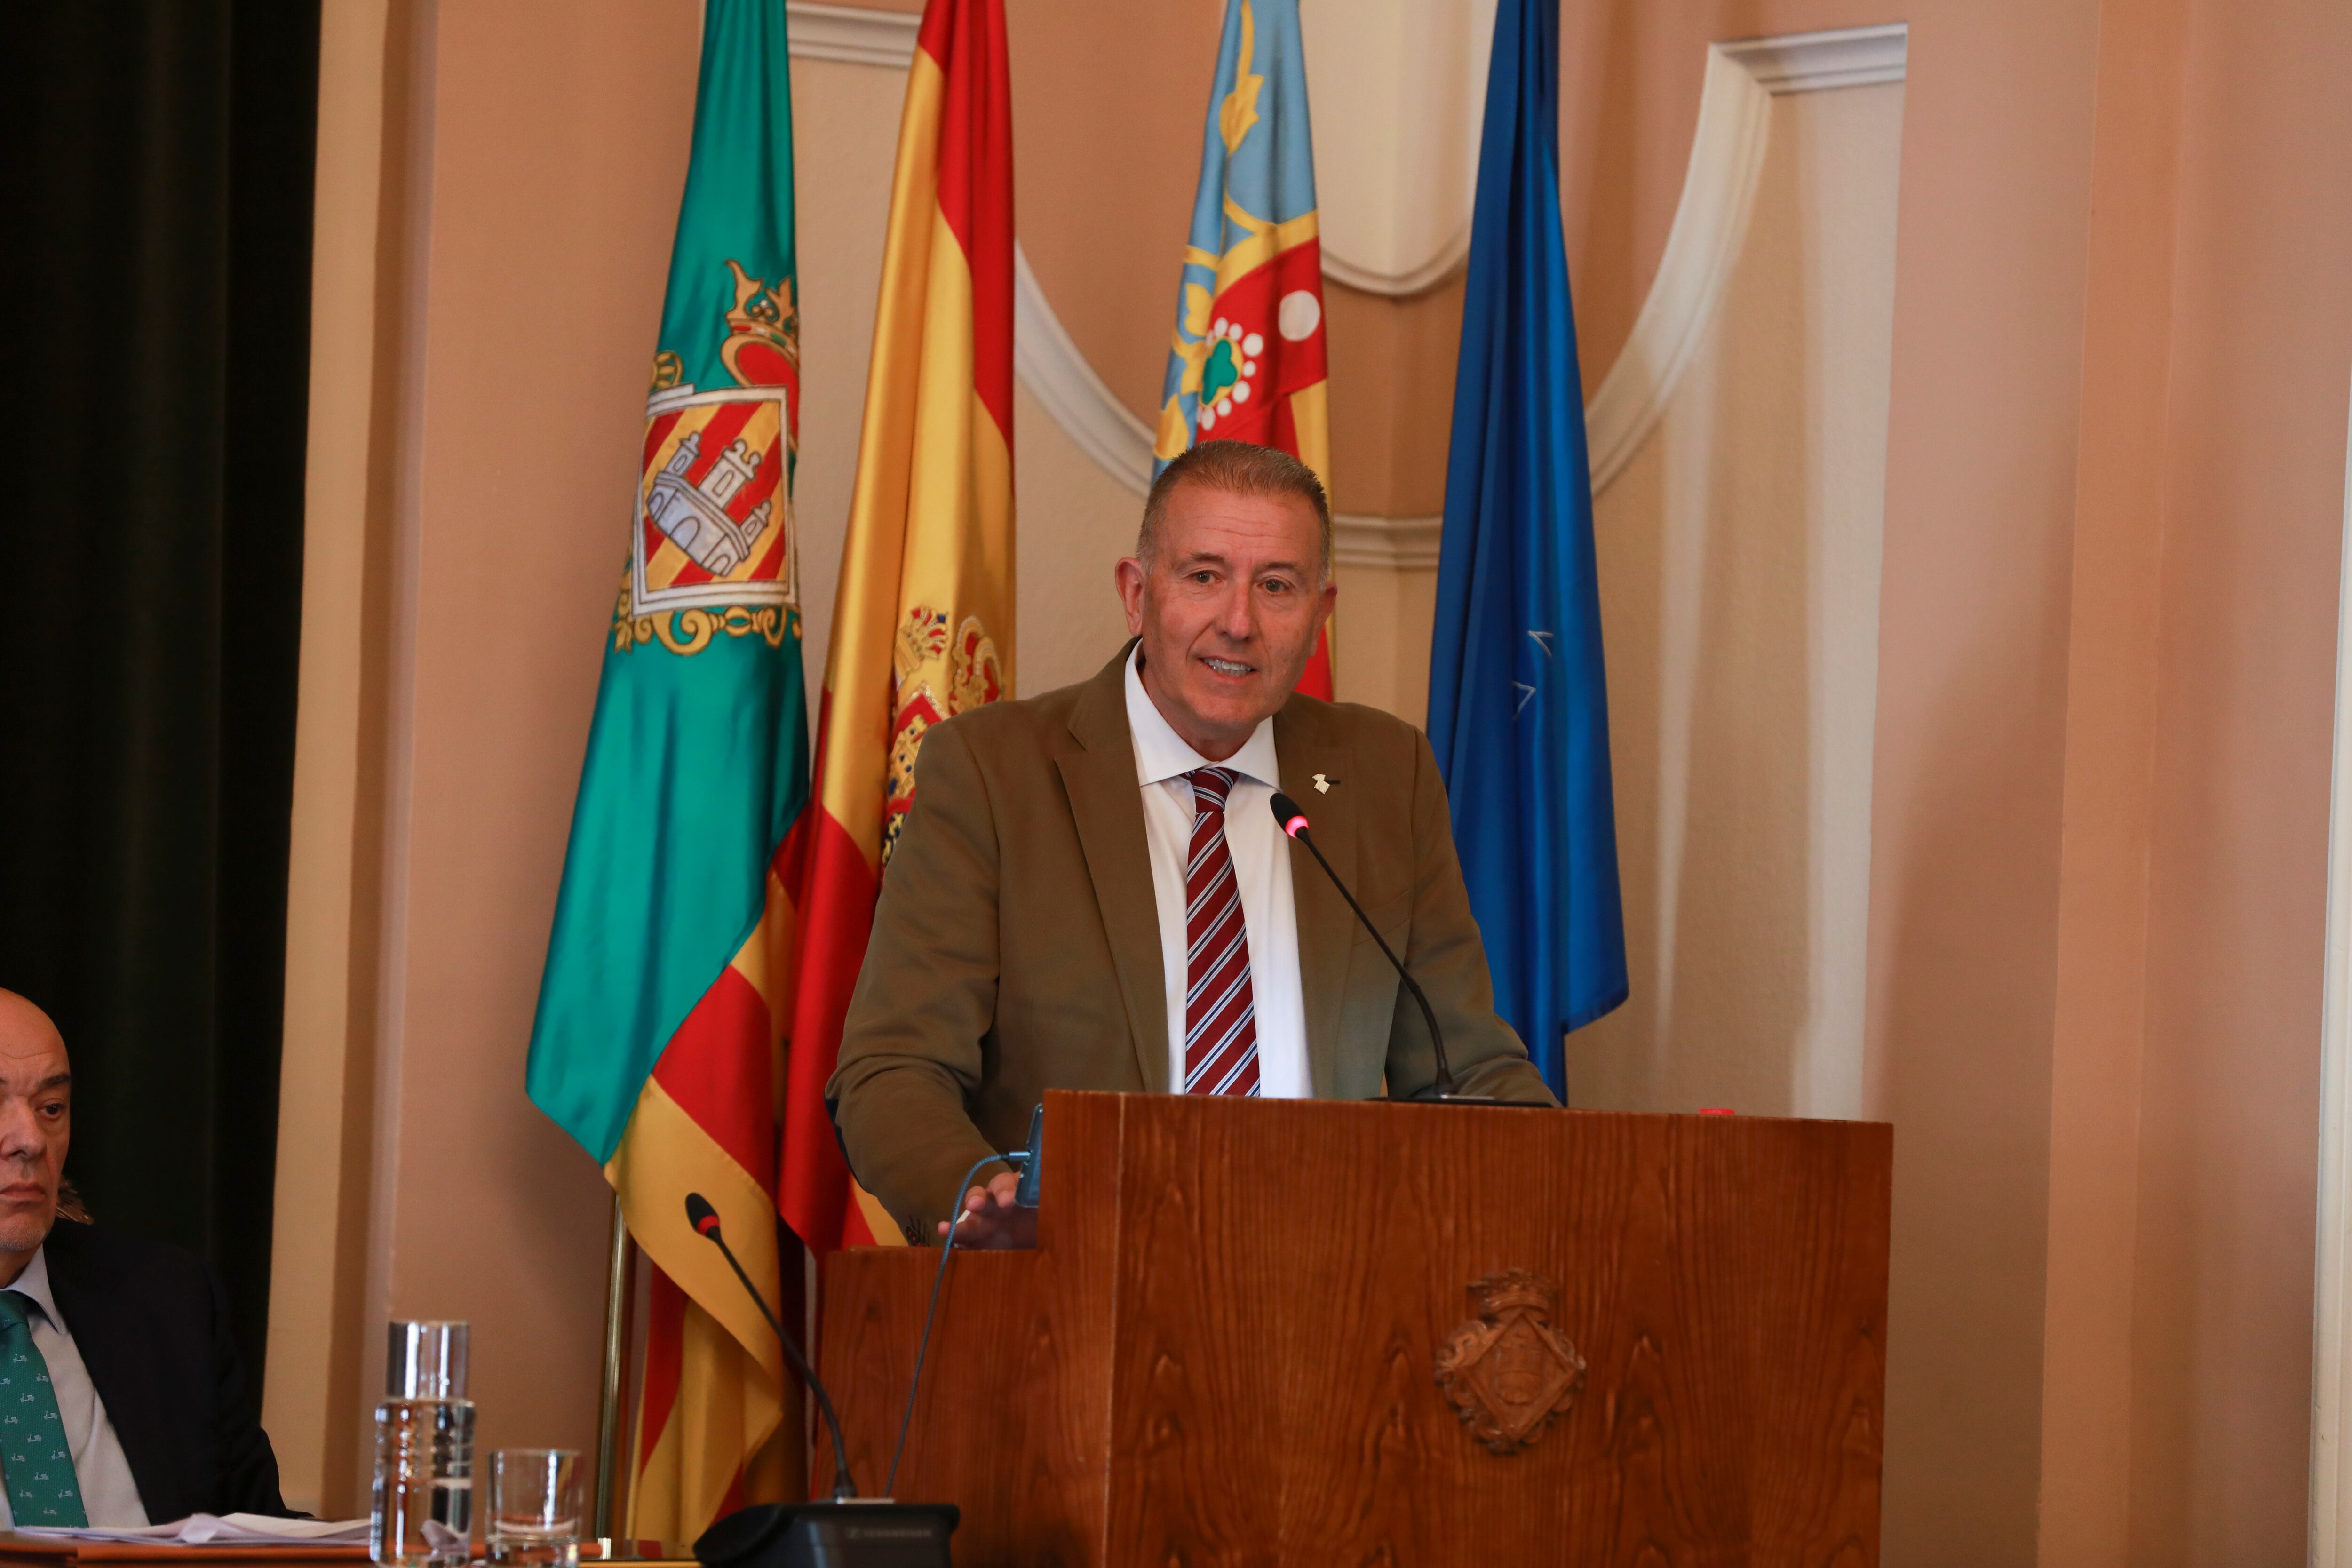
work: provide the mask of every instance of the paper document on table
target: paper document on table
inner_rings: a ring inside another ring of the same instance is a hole
[[[38,1537],[88,1541],[221,1546],[319,1545],[366,1545],[370,1522],[366,1518],[343,1521],[289,1519],[239,1512],[224,1516],[198,1513],[175,1522],[132,1528],[16,1527],[19,1533]]]

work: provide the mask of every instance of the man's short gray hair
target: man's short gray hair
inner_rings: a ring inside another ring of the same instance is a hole
[[[1224,493],[1246,496],[1282,496],[1306,500],[1318,518],[1321,574],[1327,581],[1331,574],[1333,550],[1331,511],[1324,485],[1313,469],[1298,458],[1277,449],[1235,440],[1219,439],[1194,446],[1172,459],[1151,484],[1142,516],[1136,549],[1137,557],[1149,564],[1156,549],[1158,527],[1175,487],[1188,481]]]

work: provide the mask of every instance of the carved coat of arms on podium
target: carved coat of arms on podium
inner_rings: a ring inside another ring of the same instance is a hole
[[[1533,1443],[1554,1419],[1567,1413],[1585,1384],[1586,1362],[1551,1321],[1559,1298],[1557,1287],[1532,1272],[1515,1269],[1480,1279],[1467,1289],[1475,1316],[1457,1327],[1435,1354],[1435,1382],[1471,1434],[1496,1454],[1513,1454]]]

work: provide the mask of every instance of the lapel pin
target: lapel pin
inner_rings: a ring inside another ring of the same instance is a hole
[[[1334,784],[1340,781],[1329,779],[1322,773],[1312,775],[1314,787],[1318,794],[1328,794]]]

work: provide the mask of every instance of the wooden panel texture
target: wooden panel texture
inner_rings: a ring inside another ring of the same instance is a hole
[[[1360,1564],[1868,1564],[1876,1563],[1891,1133],[1879,1124],[1058,1093],[1050,1097],[1039,1250],[953,1259],[898,1495],[962,1505],[959,1564],[1125,1568]],[[1472,1283],[1516,1268],[1559,1288],[1551,1321],[1589,1363],[1574,1406],[1517,1452],[1491,1453],[1457,1417],[1433,1377],[1436,1349],[1477,1310]],[[878,1488],[897,1428],[937,1253],[891,1248],[843,1255],[829,1267],[823,1349],[862,1486]]]

